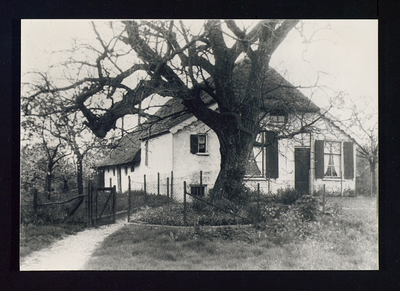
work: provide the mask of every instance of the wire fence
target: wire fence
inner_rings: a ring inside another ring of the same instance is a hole
[[[148,194],[153,194],[165,196],[181,202],[183,201],[183,181],[188,181],[188,185],[191,189],[191,191],[200,191],[203,195],[207,195],[217,175],[216,171],[199,171],[186,174],[179,173],[177,176],[172,170],[170,173],[165,173],[145,174],[142,176],[126,177],[131,180],[125,186],[129,186],[132,191],[138,190],[146,192]]]

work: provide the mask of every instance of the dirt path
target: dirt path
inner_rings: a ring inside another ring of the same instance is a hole
[[[20,264],[20,270],[23,271],[50,270],[81,270],[90,257],[93,252],[101,243],[105,238],[125,225],[125,219],[123,220],[119,220],[116,224],[100,226],[99,228],[93,228],[85,230],[74,235],[70,235],[63,239],[54,243],[50,247],[33,253],[24,259]]]

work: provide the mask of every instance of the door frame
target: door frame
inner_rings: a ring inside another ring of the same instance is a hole
[[[296,186],[296,150],[299,149],[306,149],[308,150],[309,160],[305,163],[303,164],[308,166],[308,177],[307,181],[308,185],[308,188],[306,192],[307,195],[310,191],[311,183],[310,184],[311,170],[311,147],[309,146],[295,146],[294,149],[294,187],[297,191]]]

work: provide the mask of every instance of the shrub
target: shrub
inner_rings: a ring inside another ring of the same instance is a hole
[[[356,197],[356,192],[352,189],[344,189],[343,194],[343,196],[348,197]]]
[[[304,221],[310,221],[315,220],[319,212],[318,207],[318,202],[316,198],[316,197],[309,195],[304,195],[296,201],[295,206],[298,210],[301,217]]]
[[[277,195],[276,199],[281,203],[288,205],[290,205],[296,202],[296,201],[302,194],[294,189],[292,188],[287,188],[285,189],[280,189],[277,191]]]

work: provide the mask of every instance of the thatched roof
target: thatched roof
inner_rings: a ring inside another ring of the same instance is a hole
[[[193,116],[192,114],[187,111],[181,100],[177,99],[170,99],[154,114],[158,117],[141,124],[135,132],[128,134],[121,139],[118,147],[112,150],[107,158],[99,164],[99,167],[133,163],[135,157],[140,156],[140,140],[145,139],[166,133],[173,127]],[[267,111],[273,109],[283,109],[289,112],[318,112],[319,108],[277,72],[273,68],[269,68],[267,80],[263,88],[263,109]],[[241,91],[247,81],[246,77],[250,66],[249,61],[245,59],[238,63],[235,68],[234,81],[236,89],[236,94],[245,95]],[[208,106],[216,102],[207,94],[203,91],[201,97]],[[259,94],[259,92],[254,91],[254,94]]]
[[[279,109],[283,109],[287,112],[319,112],[319,107],[315,105],[312,101],[302,94],[300,91],[287,81],[277,72],[273,68],[269,68],[267,80],[263,90],[263,110]],[[143,132],[142,138],[147,138],[167,132],[174,126],[193,116],[192,114],[187,111],[181,100],[177,99],[170,99],[155,113],[160,119],[142,124]],[[236,94],[240,94],[244,95],[244,92],[240,92],[240,88],[244,88],[247,81],[246,74],[249,67],[247,60],[243,60],[236,65],[234,77],[234,82],[237,86]],[[207,94],[202,91],[201,99],[209,106],[216,102]],[[259,94],[259,92],[254,91],[254,94]]]
[[[262,89],[257,89],[253,88],[252,93],[253,96],[257,96],[261,94],[263,96],[262,103],[262,109],[267,112],[272,109],[282,109],[288,112],[319,112],[319,107],[314,104],[310,99],[305,96],[274,69],[270,67],[268,68],[267,75],[264,79],[264,83],[260,87]],[[235,92],[237,96],[245,96],[244,88],[246,88],[251,65],[249,59],[244,59],[236,64],[234,71],[234,76]],[[243,98],[243,103],[246,102]]]
[[[108,156],[97,165],[99,168],[107,166],[121,165],[126,164],[134,164],[140,162],[140,153],[141,145],[140,138],[141,132],[136,131],[128,134],[121,138],[115,148],[111,150]]]

